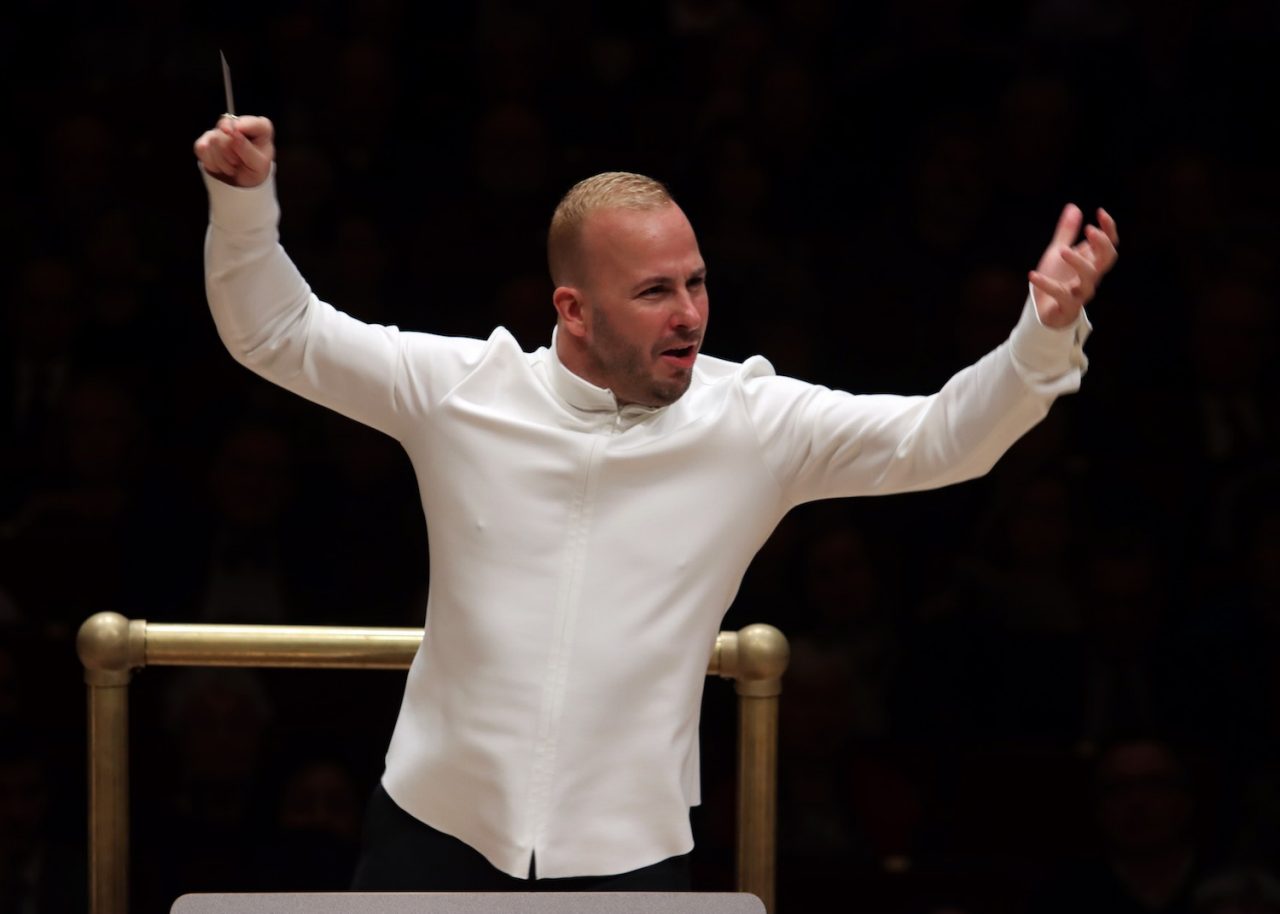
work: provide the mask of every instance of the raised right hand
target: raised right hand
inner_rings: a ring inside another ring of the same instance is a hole
[[[274,129],[270,120],[264,117],[247,115],[236,118],[223,116],[214,128],[201,135],[194,144],[194,152],[207,173],[227,184],[243,187],[257,186],[269,177],[275,153],[273,142]]]

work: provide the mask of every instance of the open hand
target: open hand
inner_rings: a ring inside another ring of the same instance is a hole
[[[1085,225],[1083,239],[1077,243],[1083,217],[1081,209],[1069,203],[1061,214],[1052,240],[1036,268],[1027,275],[1034,290],[1033,298],[1041,323],[1048,327],[1063,328],[1075,322],[1084,306],[1092,299],[1103,276],[1111,269],[1117,258],[1118,235],[1115,222],[1104,209],[1097,209],[1098,225]]]

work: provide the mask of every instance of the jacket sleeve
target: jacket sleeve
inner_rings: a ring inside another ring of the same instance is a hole
[[[1077,390],[1088,364],[1081,347],[1091,328],[1084,316],[1070,327],[1059,330],[1042,326],[1029,297],[1016,327],[1006,341],[976,363],[955,374],[937,393],[927,396],[855,395],[761,372],[743,380],[744,400],[766,461],[783,491],[783,498],[792,505],[821,498],[917,491],[960,482],[985,474],[1017,439],[1042,419],[1057,396]]]
[[[205,246],[205,276],[208,301],[220,338],[236,360],[261,376],[293,392],[399,439],[427,414],[444,393],[480,357],[482,342],[400,331],[396,327],[365,324],[320,301],[279,244],[279,215],[274,174],[258,188],[231,187],[204,174],[211,207]]]

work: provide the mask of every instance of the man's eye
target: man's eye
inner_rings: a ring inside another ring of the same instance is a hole
[[[640,295],[647,297],[653,297],[661,294],[666,290],[661,286],[656,286],[645,289]]]
[[[688,288],[693,289],[701,288],[705,283],[705,277],[696,277],[689,280],[688,284]]]

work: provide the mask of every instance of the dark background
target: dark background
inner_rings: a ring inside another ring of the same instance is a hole
[[[1212,910],[1213,874],[1280,861],[1280,509],[1276,412],[1277,156],[1260,138],[1274,116],[1277,5],[1264,1],[1044,0],[1038,3],[667,2],[231,4],[17,2],[0,37],[8,131],[0,150],[7,253],[0,337],[0,910],[74,910],[84,892],[84,713],[74,630],[93,611],[152,620],[420,625],[428,579],[423,522],[408,462],[394,442],[273,389],[222,351],[203,299],[201,252],[206,203],[190,144],[223,110],[218,48],[232,63],[239,111],[268,114],[277,124],[284,242],[320,296],[366,321],[482,337],[502,322],[531,350],[548,342],[553,319],[543,257],[545,222],[570,183],[603,169],[639,170],[667,182],[699,231],[714,305],[707,352],[732,359],[763,351],[782,373],[859,392],[926,393],[1008,335],[1063,203],[1107,207],[1120,223],[1122,259],[1093,304],[1089,377],[986,478],[939,492],[808,506],[791,514],[754,564],[724,627],[772,621],[795,647],[783,708],[779,909],[811,910],[825,891],[849,892],[857,911],[1051,911],[1070,885],[1085,910]],[[133,685],[135,909],[160,912],[183,891],[343,887],[350,874],[361,807],[380,770],[403,674],[146,670]],[[729,888],[732,868],[732,688],[710,682],[704,725],[704,806],[696,811],[698,887]],[[1172,866],[1169,900],[1141,906],[1111,873]]]

